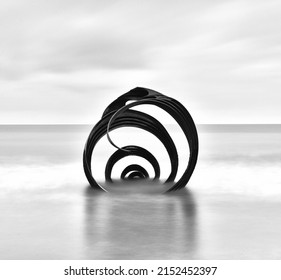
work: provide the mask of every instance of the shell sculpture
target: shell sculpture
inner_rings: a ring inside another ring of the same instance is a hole
[[[178,190],[184,188],[188,183],[195,168],[198,156],[198,136],[195,124],[191,116],[184,106],[176,100],[151,89],[137,87],[122,95],[112,102],[105,110],[101,118],[91,131],[86,142],[83,155],[83,165],[85,174],[92,188],[108,191],[96,181],[92,174],[91,165],[93,151],[97,143],[106,134],[109,142],[117,149],[108,159],[105,169],[105,181],[114,183],[111,176],[114,165],[121,159],[128,156],[138,156],[147,160],[152,166],[154,170],[154,181],[160,178],[160,166],[157,160],[151,152],[139,146],[133,145],[128,145],[123,147],[119,147],[110,139],[109,131],[122,127],[133,127],[142,129],[151,133],[159,139],[163,144],[169,156],[171,167],[171,171],[164,183],[170,183],[167,192]],[[134,106],[150,104],[161,108],[173,117],[182,130],[187,140],[189,147],[189,158],[186,159],[186,165],[185,170],[179,180],[174,181],[177,175],[179,162],[177,149],[171,137],[164,126],[155,118],[148,114],[140,111],[133,110]],[[120,174],[120,180],[131,180],[132,182],[136,179],[149,179],[149,175],[146,169],[138,164],[130,164]]]

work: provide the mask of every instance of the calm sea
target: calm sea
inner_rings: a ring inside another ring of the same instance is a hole
[[[54,125],[33,126],[1,125],[0,133],[0,259],[281,259],[281,143],[281,125],[198,125],[200,147],[198,163],[187,189],[164,196],[162,184],[153,184],[149,183],[104,185],[110,192],[95,192],[89,187],[83,171],[82,162],[83,148],[91,127],[86,125]],[[135,143],[152,149],[161,164],[161,179],[164,180],[170,169],[168,158],[163,147],[151,136],[133,129],[122,129],[111,134],[113,140],[120,146]],[[104,137],[94,150],[93,173],[100,183],[104,184],[104,167],[107,159],[114,150]],[[177,144],[180,160],[179,177],[185,168],[189,152],[183,135],[174,127],[170,125],[169,129]],[[113,174],[116,178],[124,165],[128,163],[132,157],[117,164]],[[153,170],[147,163],[135,158],[140,163],[146,165],[148,172],[153,175]]]

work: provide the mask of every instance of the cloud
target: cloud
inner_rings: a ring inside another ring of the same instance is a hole
[[[0,73],[8,78],[18,78],[32,73],[45,72],[65,72],[96,68],[116,68],[123,69],[140,68],[145,67],[146,62],[142,43],[131,39],[115,28],[113,23],[105,25],[106,21],[110,21],[110,17],[103,17],[95,11],[93,14],[81,13],[74,13],[72,9],[68,9],[61,14],[48,11],[41,13],[42,18],[32,15],[38,11],[22,13],[13,23],[11,17],[5,18],[9,24],[10,30],[5,28],[3,24],[1,32],[5,34],[1,44],[2,62],[0,68]]]
[[[99,68],[125,69],[148,68],[153,57],[148,56],[155,47],[173,45],[187,35],[188,25],[201,9],[196,5],[182,9],[187,5],[180,0],[178,5],[161,1],[155,1],[150,4],[133,1],[107,1],[102,4],[100,1],[67,1],[63,0],[55,1],[35,1],[29,0],[19,1],[15,0],[8,4],[2,4],[2,10],[0,22],[2,38],[0,46],[1,54],[0,75],[4,78],[21,78],[32,73],[45,72],[65,72]],[[188,31],[193,33],[192,28]],[[204,5],[208,6],[205,0]]]
[[[281,21],[278,11],[281,7],[280,1],[222,0],[210,1],[204,0],[192,2],[178,0],[174,1],[90,1],[59,0],[55,1],[12,0],[0,3],[0,57],[1,101],[0,106],[2,122],[86,122],[92,122],[92,109],[84,109],[95,103],[102,107],[121,94],[136,86],[146,86],[172,96],[185,103],[198,122],[281,122],[279,106],[280,102],[281,40],[279,29]]]

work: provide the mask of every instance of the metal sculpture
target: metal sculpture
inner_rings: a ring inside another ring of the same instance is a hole
[[[195,168],[198,155],[198,137],[196,127],[191,116],[184,106],[176,100],[153,90],[145,88],[137,87],[122,95],[110,104],[105,110],[100,121],[92,129],[85,145],[83,156],[83,165],[85,174],[89,182],[92,187],[106,191],[104,187],[97,183],[92,174],[91,167],[92,153],[98,141],[105,135],[107,135],[108,140],[117,150],[109,159],[106,165],[105,172],[105,177],[106,181],[112,182],[111,173],[116,162],[125,157],[134,155],[145,158],[153,167],[155,175],[154,176],[154,181],[160,177],[160,167],[158,162],[154,156],[148,151],[142,147],[131,145],[122,147],[118,147],[110,138],[110,131],[122,127],[134,127],[143,129],[155,135],[164,145],[169,155],[171,166],[171,172],[164,183],[175,182],[166,192],[178,190],[186,186]],[[179,161],[176,147],[171,137],[163,125],[156,119],[148,114],[131,109],[136,105],[150,104],[159,107],[171,115],[176,121],[181,128],[187,140],[190,151],[185,170],[180,179],[176,183],[174,180],[177,174]],[[145,168],[137,164],[133,164],[126,167],[122,172],[120,178],[123,180],[142,179],[149,178],[149,175]],[[129,100],[134,102],[126,104]]]

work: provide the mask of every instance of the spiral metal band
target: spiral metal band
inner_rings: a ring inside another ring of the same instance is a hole
[[[101,189],[105,191],[104,187],[97,183],[92,174],[91,167],[91,163],[93,151],[98,141],[106,134],[110,143],[118,149],[109,159],[106,165],[105,172],[105,177],[107,181],[112,182],[111,173],[114,164],[124,157],[133,155],[145,158],[153,167],[155,175],[154,179],[160,178],[160,166],[156,159],[150,152],[143,148],[138,146],[132,146],[118,147],[110,138],[110,131],[122,127],[136,127],[148,131],[157,137],[163,144],[169,155],[171,167],[171,171],[165,182],[174,182],[167,192],[184,188],[187,184],[195,168],[198,155],[198,137],[196,127],[191,116],[184,106],[176,100],[153,90],[139,87],[137,87],[122,95],[110,104],[105,110],[100,121],[94,126],[86,142],[83,155],[83,165],[85,174],[90,184],[94,188]],[[144,104],[148,104],[157,106],[165,111],[173,117],[181,128],[187,140],[189,147],[189,158],[186,160],[187,164],[185,170],[180,179],[176,183],[174,180],[177,174],[179,161],[176,147],[171,137],[163,125],[155,118],[145,113],[131,109],[136,106]],[[126,167],[121,174],[121,179],[143,179],[149,177],[148,173],[141,165],[133,164]],[[133,102],[126,105],[129,100]]]

